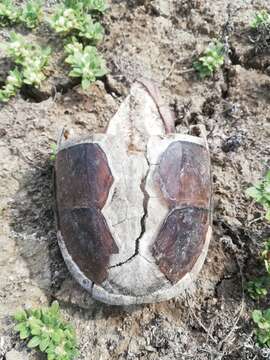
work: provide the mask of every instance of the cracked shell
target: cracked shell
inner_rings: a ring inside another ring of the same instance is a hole
[[[163,301],[178,295],[189,287],[195,280],[205,260],[211,235],[211,178],[209,150],[205,138],[175,133],[174,120],[169,110],[164,104],[157,88],[154,83],[147,80],[142,80],[134,83],[128,96],[110,122],[106,133],[93,135],[83,139],[61,137],[59,141],[55,167],[58,239],[61,252],[69,270],[77,281],[96,299],[109,304],[125,305]]]

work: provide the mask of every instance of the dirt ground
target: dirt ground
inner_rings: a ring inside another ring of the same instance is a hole
[[[216,359],[221,360],[270,359],[270,350],[260,350],[255,344],[250,316],[254,308],[268,306],[267,300],[257,304],[244,293],[244,283],[260,272],[261,266],[258,256],[262,242],[270,235],[270,228],[262,217],[263,212],[245,196],[245,189],[252,183],[263,176],[270,165],[270,54],[253,54],[248,32],[250,20],[256,10],[270,9],[269,0],[247,0],[231,1],[231,16],[228,0],[209,1],[205,0],[131,0],[127,1],[113,0],[103,20],[107,35],[101,47],[111,74],[94,85],[84,94],[79,87],[57,75],[57,66],[52,72],[53,86],[48,82],[46,90],[37,95],[27,89],[0,109],[0,348],[0,359],[12,359],[7,355],[14,349],[25,359],[43,359],[37,353],[29,352],[14,332],[11,316],[16,309],[25,306],[40,306],[58,298],[64,314],[75,326],[80,346],[80,360],[137,359],[157,360]],[[212,159],[214,188],[214,232],[206,262],[195,286],[187,294],[164,303],[125,308],[107,306],[92,300],[70,277],[62,259],[57,245],[53,211],[52,161],[50,157],[50,145],[55,142],[62,127],[67,126],[82,134],[102,131],[128,92],[133,80],[140,76],[149,77],[159,82],[163,96],[175,113],[178,132],[187,132],[189,125],[202,124],[206,126]],[[211,79],[200,81],[191,69],[193,57],[204,49],[211,40],[222,36],[231,51],[223,68]],[[0,36],[3,41],[7,37],[8,29],[0,29]],[[53,2],[47,2],[48,11]]]

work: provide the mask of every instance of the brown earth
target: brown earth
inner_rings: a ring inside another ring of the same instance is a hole
[[[38,306],[49,303],[53,299],[58,299],[64,314],[75,326],[80,345],[80,359],[147,359],[151,360],[220,359],[270,359],[270,351],[258,349],[254,340],[250,315],[254,308],[267,306],[267,300],[260,304],[254,302],[244,292],[244,284],[263,269],[258,256],[262,243],[270,234],[270,228],[263,219],[263,210],[245,197],[245,189],[252,183],[263,176],[270,167],[270,75],[268,54],[253,54],[248,33],[249,23],[255,11],[265,8],[270,11],[268,0],[239,0],[232,10],[232,15],[228,22],[228,0],[209,1],[203,0],[135,0],[125,1],[113,0],[104,19],[106,37],[101,47],[110,69],[110,75],[93,85],[86,94],[58,72],[61,56],[56,52],[50,80],[37,96],[27,89],[0,109],[0,247],[0,359],[10,359],[10,350],[15,349],[26,359],[38,359],[40,355],[28,352],[12,329],[11,315],[21,306]],[[187,132],[189,125],[202,124],[206,126],[212,159],[214,184],[214,233],[208,256],[195,288],[181,297],[164,303],[126,308],[107,306],[92,300],[71,279],[61,257],[57,244],[53,212],[52,162],[50,158],[50,145],[55,142],[64,125],[84,134],[97,132],[104,128],[129,90],[131,83],[139,76],[151,77],[160,83],[163,95],[175,113],[178,131]],[[221,37],[222,32],[231,51],[224,67],[211,79],[200,81],[192,70],[192,60],[212,39]],[[5,40],[9,29],[0,29],[0,37]],[[5,71],[6,61],[1,61],[0,78]]]

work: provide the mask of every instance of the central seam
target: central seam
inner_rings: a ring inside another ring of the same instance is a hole
[[[141,218],[141,230],[140,235],[136,238],[135,243],[135,250],[133,255],[131,256],[126,260],[114,265],[111,266],[107,269],[110,269],[121,266],[125,264],[130,261],[139,254],[140,241],[144,234],[146,229],[145,228],[145,223],[148,213],[148,209],[149,195],[146,190],[146,183],[148,175],[150,171],[150,165],[146,156],[145,157],[148,165],[148,169],[145,176],[144,177],[141,181],[140,188],[144,196],[143,201],[143,208],[144,212],[142,217]]]

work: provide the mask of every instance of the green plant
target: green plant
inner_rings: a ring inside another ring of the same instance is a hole
[[[270,274],[270,239],[264,243],[264,247],[262,252],[261,255],[264,262],[265,268],[267,273]]]
[[[266,277],[262,277],[248,282],[246,286],[246,288],[247,292],[252,299],[255,300],[259,299],[266,296],[268,292],[267,288],[269,285],[269,281]]]
[[[261,252],[261,257],[264,263],[266,272],[266,275],[256,279],[248,282],[246,288],[247,292],[252,299],[256,300],[263,297],[267,295],[270,287],[270,276],[269,278],[270,272],[270,240],[266,240],[263,245],[263,249]]]
[[[50,54],[50,48],[43,48],[36,44],[28,42],[22,35],[13,32],[10,36],[10,41],[3,46],[7,54],[16,65],[15,69],[11,71],[7,78],[5,86],[0,92],[0,101],[7,102],[11,96],[14,96],[18,90],[23,84],[31,85],[38,87],[45,78],[44,69],[47,65]]]
[[[106,2],[103,0],[84,0],[85,6],[89,11],[98,11],[102,13],[106,11],[107,7]]]
[[[254,310],[252,314],[252,318],[254,322],[256,325],[255,333],[257,338],[258,344],[261,346],[265,346],[270,347],[270,309],[268,309],[263,311],[259,310]]]
[[[216,41],[216,42],[210,44],[199,59],[193,63],[193,66],[198,73],[200,78],[204,78],[210,76],[212,76],[215,71],[221,66],[223,65],[224,61],[224,47],[220,42]]]
[[[64,6],[67,8],[80,9],[86,11],[91,11],[89,12],[97,11],[102,13],[106,11],[107,7],[106,2],[105,0],[65,0],[64,2]]]
[[[51,50],[50,48],[43,48],[37,44],[28,41],[21,35],[13,32],[10,36],[10,41],[7,45],[6,48],[7,55],[13,60],[15,64],[21,66],[21,71],[23,79],[23,83],[30,85],[39,86],[45,78],[44,71],[45,66],[47,65]]]
[[[262,26],[265,26],[270,25],[270,17],[269,13],[265,10],[263,10],[261,11],[256,13],[250,24],[251,28],[256,29],[257,29]]]
[[[31,29],[36,27],[40,22],[43,16],[42,3],[41,1],[33,0],[29,0],[22,9],[19,17],[20,21],[26,25],[26,27]]]
[[[73,31],[78,28],[78,17],[76,12],[77,11],[72,8],[67,8],[64,6],[59,6],[55,12],[49,20],[49,23],[53,30],[58,33],[64,36],[65,36],[69,34]]]
[[[43,13],[42,8],[42,4],[40,0],[29,0],[23,7],[19,7],[15,6],[12,0],[3,0],[0,4],[0,17],[1,25],[9,25],[17,23],[23,23],[26,27],[31,29],[36,27],[39,23],[42,17]]]
[[[270,171],[269,169],[265,177],[265,178],[253,186],[247,189],[246,194],[251,197],[257,202],[262,205],[266,212],[265,218],[270,222]],[[261,253],[262,260],[264,261],[265,269],[268,275],[257,280],[256,279],[257,283],[253,282],[250,286],[248,291],[251,297],[256,298],[263,296],[267,294],[267,288],[269,288],[270,278],[270,239],[264,243],[263,249]],[[259,345],[265,347],[270,347],[270,309],[262,311],[263,310],[253,310],[252,317],[254,322],[256,326],[255,332],[257,339]]]
[[[264,179],[246,190],[246,194],[254,199],[257,203],[261,204],[266,212],[265,216],[268,221],[270,221],[270,171],[269,169]]]
[[[8,102],[11,97],[16,95],[17,92],[21,87],[23,83],[22,76],[20,72],[17,67],[13,70],[11,70],[7,78],[6,83],[3,89],[0,89],[0,102]]]
[[[57,145],[56,143],[52,143],[50,146],[51,152],[50,159],[51,161],[55,161],[56,159],[57,149]]]
[[[79,22],[77,30],[79,31],[78,36],[84,39],[86,39],[93,44],[95,44],[99,42],[103,39],[104,33],[104,29],[100,23],[98,22],[94,22],[91,16],[89,15],[85,15],[85,16],[81,22]]]
[[[268,51],[269,51],[270,41],[270,15],[266,10],[262,10],[262,11],[256,13],[250,24],[252,30],[250,34],[249,38],[253,46],[255,56],[258,53],[262,53]]]
[[[48,360],[72,360],[78,353],[75,332],[72,326],[61,319],[58,302],[53,302],[51,306],[47,308],[24,310],[17,312],[14,317],[17,323],[15,330],[19,332],[21,340],[28,340],[28,348],[39,348],[40,351],[46,353]]]
[[[103,39],[104,34],[104,30],[102,26],[99,22],[95,21],[96,17],[96,12],[104,12],[106,9],[106,4],[104,0],[64,0],[63,4],[57,7],[56,10],[49,20],[50,26],[59,34],[64,37],[68,37],[65,47],[65,52],[67,56],[65,62],[70,65],[71,69],[68,76],[81,78],[81,84],[83,89],[87,89],[97,78],[106,74],[107,70],[103,58],[98,54],[97,49],[93,46]]]
[[[0,4],[0,25],[7,25],[12,24],[17,22],[19,16],[17,7],[14,5],[12,0],[2,0]]]
[[[65,47],[67,57],[65,61],[72,67],[69,76],[82,78],[82,86],[84,90],[99,77],[103,76],[107,71],[104,60],[98,53],[94,45],[101,41],[104,35],[104,30],[101,24],[95,20],[98,12],[103,13],[106,9],[106,2],[103,0],[64,0],[62,4],[58,6],[53,14],[48,21],[50,25],[56,32],[64,37],[71,37],[72,43],[68,38],[68,43]],[[50,48],[43,48],[38,45],[29,43],[20,34],[12,33],[10,37],[10,41],[5,47],[7,54],[16,66],[10,73],[6,80],[5,86],[0,91],[0,102],[7,102],[11,96],[14,96],[20,87],[24,84],[38,87],[45,78],[44,70],[47,64],[50,53]],[[39,22],[43,16],[41,0],[29,0],[23,7],[19,8],[14,5],[12,0],[3,0],[0,4],[0,20],[6,23],[23,23],[29,28],[34,28]]]
[[[49,20],[49,24],[53,30],[63,36],[72,35],[85,39],[93,44],[95,44],[102,40],[104,34],[104,30],[102,26],[99,22],[94,22],[91,15],[87,14],[83,8],[78,6],[81,2],[77,2],[77,6],[72,7],[68,8],[62,5],[58,7],[56,11]]]
[[[96,78],[104,76],[107,72],[104,59],[99,55],[96,48],[92,46],[86,46],[84,49],[82,44],[77,42],[74,38],[73,41],[65,46],[65,50],[68,56],[65,60],[66,63],[70,65],[72,69],[68,75],[72,77],[77,77],[81,78],[81,85],[84,90],[88,88],[91,84],[96,81]]]

